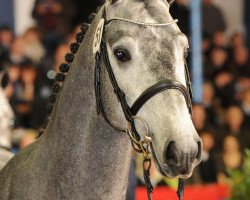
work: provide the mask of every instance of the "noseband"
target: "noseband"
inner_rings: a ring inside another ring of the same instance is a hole
[[[148,128],[143,119],[136,116],[139,111],[147,101],[159,93],[169,89],[176,89],[180,91],[185,98],[186,102],[190,115],[192,114],[191,100],[192,96],[191,82],[190,79],[187,65],[185,62],[185,76],[187,89],[183,84],[176,80],[168,79],[164,79],[153,85],[144,91],[135,101],[131,107],[128,105],[125,94],[119,86],[115,76],[110,62],[108,53],[107,49],[107,45],[103,37],[106,28],[109,23],[113,21],[122,21],[133,24],[139,26],[159,27],[163,27],[168,26],[177,22],[179,20],[174,20],[170,22],[164,24],[152,23],[146,23],[134,21],[128,19],[118,18],[113,18],[108,20],[107,21],[105,11],[99,27],[98,29],[97,27],[96,40],[94,43],[95,46],[93,51],[95,54],[96,65],[95,66],[95,89],[97,109],[97,113],[102,115],[109,125],[110,124],[116,130],[128,133],[131,139],[132,145],[136,151],[143,153],[145,158],[143,163],[147,163],[148,168],[144,168],[144,176],[148,191],[148,198],[151,199],[151,194],[153,189],[149,179],[149,172],[151,161],[148,157],[148,151],[147,149],[150,142],[150,138],[147,134],[143,140],[135,127],[135,119],[140,119],[144,124]],[[101,68],[101,60],[103,60],[104,64],[109,76],[110,81],[112,85],[117,98],[120,103],[125,117],[129,124],[129,130],[124,130],[115,126],[108,118],[105,111],[102,100],[101,93],[101,82],[100,78]],[[178,195],[181,200],[182,198],[182,179],[179,183]],[[144,145],[146,142],[146,146]]]

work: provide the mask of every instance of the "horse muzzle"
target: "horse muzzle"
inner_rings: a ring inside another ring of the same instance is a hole
[[[197,141],[187,141],[183,143],[185,141],[171,141],[166,145],[164,152],[163,150],[163,155],[161,159],[154,151],[155,150],[152,150],[152,154],[154,158],[157,167],[160,172],[164,175],[170,177],[168,178],[173,178],[177,177],[185,179],[189,178],[191,176],[194,169],[201,161],[202,143],[199,138],[199,140]]]

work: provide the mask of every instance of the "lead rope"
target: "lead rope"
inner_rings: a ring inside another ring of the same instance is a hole
[[[179,179],[178,188],[177,193],[179,200],[182,200],[184,195],[184,180],[180,178]]]
[[[151,183],[150,176],[151,160],[149,157],[148,158],[144,158],[143,163],[143,170],[144,180],[146,185],[147,191],[148,200],[152,200],[153,187]]]

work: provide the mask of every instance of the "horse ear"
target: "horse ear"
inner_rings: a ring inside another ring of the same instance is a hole
[[[167,0],[167,1],[170,5],[176,0]]]
[[[109,0],[109,1],[111,5],[115,3],[115,2],[119,0]]]

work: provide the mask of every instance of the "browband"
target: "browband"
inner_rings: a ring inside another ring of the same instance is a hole
[[[178,19],[175,19],[169,22],[165,23],[152,23],[142,22],[134,21],[129,19],[114,17],[116,18],[112,18],[107,21],[106,24],[107,26],[110,22],[118,20],[121,21],[132,23],[137,25],[148,26],[161,27],[168,26],[170,25],[178,22]]]

